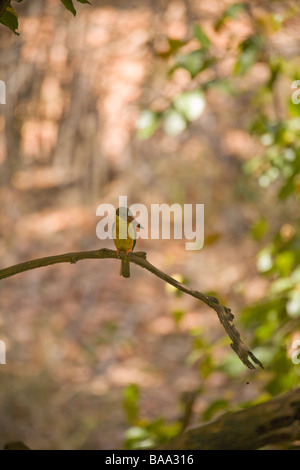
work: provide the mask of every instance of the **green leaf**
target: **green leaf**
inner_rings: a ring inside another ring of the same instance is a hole
[[[256,339],[260,342],[265,342],[270,338],[273,336],[275,331],[278,326],[274,321],[268,323],[260,325],[256,330],[255,335]]]
[[[276,317],[278,312],[285,307],[285,301],[268,297],[268,298],[243,310],[241,317],[241,321],[247,328],[256,329],[260,325],[267,322],[267,319],[270,318],[274,321],[274,317]]]
[[[211,42],[207,35],[204,32],[201,26],[199,25],[195,25],[193,29],[194,36],[201,44],[204,48],[208,48],[210,46]]]
[[[269,365],[273,360],[274,356],[276,353],[276,347],[274,346],[256,346],[252,352],[256,355],[254,356],[259,357],[259,358],[264,365]]]
[[[281,71],[282,73],[282,64],[280,58],[275,58],[277,59],[270,60],[269,66],[270,70],[270,78],[267,83],[267,86],[272,92],[273,88],[273,87],[280,73]]]
[[[229,18],[235,18],[238,14],[246,9],[246,5],[243,3],[235,3],[226,8],[220,18],[216,23],[215,25],[215,29],[216,31],[220,29],[223,25],[226,19]]]
[[[187,42],[181,39],[177,39],[171,38],[169,36],[168,40],[169,48],[169,53],[171,54],[175,52],[180,48],[184,46],[186,43]]]
[[[130,428],[125,432],[125,449],[128,450],[145,448],[149,447],[154,444],[153,439],[151,439],[151,436],[147,429],[144,428],[140,426],[134,426]]]
[[[171,69],[170,74],[176,69],[180,67],[186,69],[190,74],[193,79],[199,72],[205,69],[207,65],[205,58],[204,50],[199,49],[187,54],[179,54],[175,59],[175,66]]]
[[[193,121],[197,119],[202,113],[204,109],[205,105],[205,100],[204,96],[202,92],[198,90],[184,92],[174,100],[174,107],[189,121]]]
[[[221,400],[217,400],[210,404],[207,409],[203,412],[202,417],[203,421],[209,421],[213,418],[216,413],[223,410],[228,408],[229,404],[229,402],[228,401],[224,399],[219,399]]]
[[[234,69],[234,73],[238,75],[242,75],[246,74],[251,67],[256,63],[258,59],[258,55],[263,46],[263,40],[261,36],[255,35],[251,35],[246,40],[241,43],[239,47],[241,52],[235,65]]]
[[[300,316],[300,292],[297,290],[295,290],[290,294],[289,299],[286,305],[286,309],[289,316],[293,318],[296,318]]]
[[[280,347],[275,354],[273,353],[270,363],[272,360],[272,369],[274,376],[272,380],[268,384],[266,388],[272,395],[276,395],[295,386],[299,383],[299,375],[298,369],[293,363],[286,353],[286,348]],[[256,354],[256,350],[252,352]]]
[[[193,349],[200,351],[201,351],[208,346],[201,336],[194,338],[193,343]]]
[[[73,2],[72,0],[61,0],[61,1],[67,10],[71,12],[75,17],[76,15],[76,11],[74,7]]]
[[[281,276],[288,276],[291,272],[295,262],[295,256],[293,251],[283,251],[276,256],[276,259],[275,264],[280,273]]]
[[[174,320],[177,325],[178,325],[184,316],[185,313],[184,310],[176,310],[172,312],[172,315]]]
[[[294,174],[292,177],[287,180],[280,190],[278,195],[279,199],[285,199],[295,191],[294,176]]]
[[[292,278],[295,283],[297,282],[298,284],[300,281],[300,266],[297,266],[293,271],[291,275]]]
[[[206,355],[201,362],[200,367],[199,365],[200,372],[203,378],[205,379],[209,377],[213,371],[214,370],[214,366],[212,358],[210,355]]]
[[[220,237],[221,237],[221,233],[219,232],[213,232],[205,236],[205,246],[211,245],[219,241]]]
[[[273,266],[273,262],[272,255],[268,247],[259,252],[257,259],[257,267],[260,272],[266,272],[270,270]]]
[[[295,284],[293,280],[289,277],[284,277],[282,278],[276,279],[271,285],[270,289],[270,293],[273,294],[281,293],[287,291],[289,291],[294,285]]]
[[[88,4],[93,5],[87,0],[76,0],[79,2],[84,4]]]
[[[18,18],[17,14],[11,6],[7,7],[2,16],[0,20],[0,24],[1,23],[6,26],[17,35],[20,34],[17,32],[18,26]]]
[[[186,129],[187,125],[186,121],[182,115],[174,109],[169,109],[164,115],[163,122],[163,126],[166,133],[171,136],[175,136],[179,134]]]
[[[155,132],[158,127],[159,123],[159,114],[148,109],[142,111],[138,119],[136,126],[138,130],[138,137],[143,140],[144,139],[148,139]]]
[[[292,101],[292,99],[291,97],[288,101],[288,110],[290,115],[295,117],[299,117],[300,115],[300,103],[297,103],[294,98],[294,100],[295,102]],[[296,98],[299,99],[299,98],[300,97]]]
[[[267,230],[268,226],[267,222],[264,218],[260,218],[252,227],[251,229],[251,233],[254,239],[258,241],[263,237]]]
[[[224,359],[223,363],[220,368],[223,371],[231,377],[237,377],[243,375],[241,374],[245,372],[245,367],[241,361],[237,356],[237,355],[233,353],[228,353]]]
[[[234,70],[233,70],[236,75],[245,75],[247,72],[254,64],[257,60],[257,51],[254,49],[249,49],[244,51],[240,54],[240,55],[235,65]]]
[[[221,91],[230,95],[234,95],[236,91],[232,81],[229,79],[224,79],[226,78],[222,79],[213,79],[208,81],[202,85],[202,89],[205,91],[211,88],[215,88]]]
[[[184,46],[187,42],[186,40],[178,39],[176,39],[168,37],[167,39],[168,45],[168,46],[167,50],[159,51],[156,52],[159,57],[166,59],[175,54],[178,50]]]
[[[127,418],[129,422],[134,424],[138,417],[139,411],[139,407],[138,403],[140,394],[138,386],[135,384],[129,384],[131,385],[127,386],[124,392],[124,398],[123,405],[127,415]]]

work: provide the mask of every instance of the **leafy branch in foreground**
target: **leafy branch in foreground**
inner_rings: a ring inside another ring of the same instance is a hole
[[[231,346],[243,363],[250,369],[255,369],[254,364],[258,365],[263,368],[262,364],[248,348],[241,339],[239,332],[233,323],[234,316],[230,309],[220,304],[217,298],[210,296],[188,287],[157,268],[146,260],[146,252],[139,252],[126,254],[122,252],[118,253],[113,250],[103,248],[99,250],[80,252],[69,253],[53,256],[41,258],[25,262],[0,270],[0,280],[6,278],[13,276],[19,273],[45,266],[66,262],[73,263],[85,259],[123,259],[127,256],[131,262],[145,269],[176,288],[181,291],[198,299],[217,312],[218,317],[226,332],[232,341]]]
[[[76,13],[76,10],[74,6],[73,0],[61,0],[61,1],[68,11],[69,10],[75,17]],[[92,4],[87,0],[76,0],[77,2],[85,4]]]
[[[12,6],[11,3],[12,0],[0,0],[0,23],[9,28],[13,32],[18,35],[19,33],[17,32],[18,28],[18,15]],[[61,0],[61,2],[65,7],[69,11],[75,16],[76,14],[76,10],[74,6],[74,0]],[[92,4],[87,0],[75,0],[78,2],[84,4]],[[24,2],[23,0],[13,0],[18,3]]]

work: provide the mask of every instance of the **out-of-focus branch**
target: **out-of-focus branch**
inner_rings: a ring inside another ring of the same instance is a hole
[[[25,262],[0,270],[0,280],[30,270],[55,264],[68,262],[73,263],[85,259],[123,259],[127,256],[131,262],[149,271],[166,282],[172,285],[179,290],[198,299],[203,302],[208,306],[216,311],[218,317],[226,332],[232,341],[231,346],[244,364],[250,369],[255,369],[254,363],[263,368],[262,364],[247,347],[242,341],[238,330],[232,322],[234,317],[230,309],[220,304],[217,298],[206,295],[196,290],[190,288],[176,280],[167,274],[163,272],[147,261],[145,252],[139,252],[126,254],[121,251],[118,255],[116,251],[103,248],[99,250],[69,253],[37,259]]]
[[[173,438],[168,444],[162,445],[157,449],[162,450],[256,450],[268,445],[272,445],[280,443],[291,443],[300,440],[300,388],[287,392],[267,402],[233,413],[227,413],[214,421],[190,430]]]

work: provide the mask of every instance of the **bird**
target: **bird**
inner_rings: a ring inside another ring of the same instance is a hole
[[[136,228],[140,229],[143,228],[134,218],[132,212],[126,207],[119,207],[116,211],[116,219],[112,229],[113,235],[114,243],[117,249],[118,255],[120,251],[124,251],[127,256],[129,252],[132,252],[136,244]],[[126,278],[130,278],[130,264],[128,259],[122,259],[121,262],[120,275]]]

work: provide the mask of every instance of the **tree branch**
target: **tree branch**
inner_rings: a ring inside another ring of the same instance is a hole
[[[234,317],[230,309],[220,304],[217,298],[206,295],[196,290],[190,288],[186,286],[160,270],[146,260],[146,252],[137,252],[135,253],[129,253],[128,258],[131,262],[145,269],[171,285],[185,293],[194,297],[203,302],[208,306],[216,311],[218,317],[226,332],[232,341],[231,346],[244,364],[250,369],[255,369],[254,363],[263,368],[262,364],[247,347],[242,341],[238,330],[232,322]],[[19,273],[45,266],[66,262],[73,263],[85,259],[125,259],[127,255],[123,252],[117,253],[116,251],[103,248],[99,250],[69,253],[37,259],[25,262],[0,270],[0,280],[6,278],[13,276]]]
[[[216,420],[188,431],[175,437],[167,444],[160,446],[158,450],[252,450],[259,449],[267,445],[288,442],[290,443],[300,439],[300,388],[287,392],[267,402],[233,413],[227,413]]]

